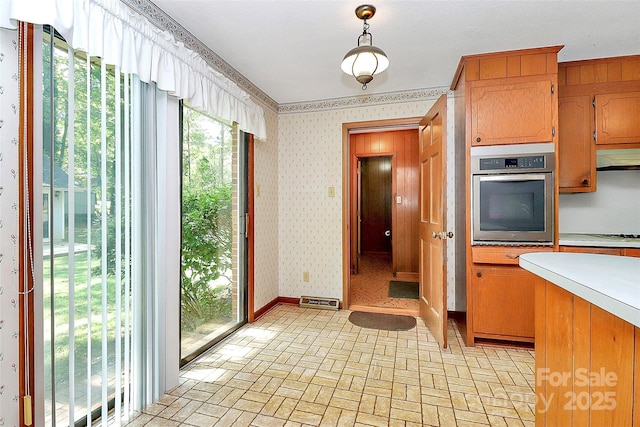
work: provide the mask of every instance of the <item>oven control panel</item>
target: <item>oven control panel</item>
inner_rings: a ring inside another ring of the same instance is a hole
[[[479,158],[479,170],[483,171],[492,170],[523,169],[545,169],[546,165],[545,163],[546,157],[545,155],[533,155],[531,156],[507,157],[499,157]]]

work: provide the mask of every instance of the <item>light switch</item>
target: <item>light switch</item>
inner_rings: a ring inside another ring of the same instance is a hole
[[[402,198],[401,196],[397,196],[396,198],[396,202],[397,204],[401,204],[402,202]]]
[[[255,193],[256,197],[260,197],[260,186],[261,185],[257,184],[256,185]]]
[[[309,272],[305,271],[304,273],[303,271],[303,281],[305,282],[309,282]]]
[[[333,198],[335,197],[335,187],[331,186],[328,189],[328,197]]]

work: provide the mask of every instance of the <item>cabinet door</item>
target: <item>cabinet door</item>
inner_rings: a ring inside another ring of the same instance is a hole
[[[595,254],[614,255],[619,256],[623,253],[621,248],[607,247],[593,247],[571,246],[560,246],[559,249],[560,252],[564,252],[585,253]]]
[[[552,82],[548,80],[538,81],[492,85],[475,84],[470,90],[471,116],[471,131],[472,145],[486,145],[541,142],[553,142],[553,103]]]
[[[622,255],[632,257],[636,257],[640,258],[640,248],[626,248],[622,250]]]
[[[596,95],[595,98],[596,144],[611,144],[640,143],[640,92],[628,92],[624,93]]]
[[[596,166],[595,145],[593,141],[593,108],[590,95],[559,98],[558,116],[559,138],[558,142],[559,162],[559,186],[561,192],[593,192],[596,188]]]
[[[517,266],[494,266],[482,267],[474,266],[471,270],[472,274],[473,324],[474,334],[490,335],[494,338],[513,339],[517,337],[531,340],[534,336],[534,309],[535,283],[541,279]]]

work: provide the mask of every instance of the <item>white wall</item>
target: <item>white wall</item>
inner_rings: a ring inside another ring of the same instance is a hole
[[[597,191],[593,193],[561,194],[559,202],[559,233],[615,233],[640,234],[640,170],[627,170],[625,171],[597,171]]]
[[[342,123],[424,116],[434,102],[434,98],[410,102],[372,106],[362,106],[310,112],[280,114],[278,128],[278,230],[279,296],[298,298],[302,295],[319,296],[342,299]],[[328,198],[328,189],[332,185],[335,189],[336,197]],[[309,282],[303,282],[303,271],[309,271]]]
[[[18,162],[18,150],[17,143],[19,118],[14,107],[18,104],[18,81],[17,52],[15,47],[17,40],[17,32],[0,28],[0,54],[4,58],[0,64],[0,87],[4,88],[0,95],[0,120],[4,121],[0,129],[0,391],[0,426],[14,426],[19,424],[18,389],[18,328],[19,316],[17,303],[18,299],[17,250],[18,238],[18,184],[17,180]]]

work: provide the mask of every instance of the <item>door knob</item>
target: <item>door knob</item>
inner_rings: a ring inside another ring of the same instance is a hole
[[[439,232],[432,232],[432,237],[435,238],[439,238],[443,240],[445,240],[448,238],[453,238],[454,234],[453,232],[446,232],[443,231]]]

